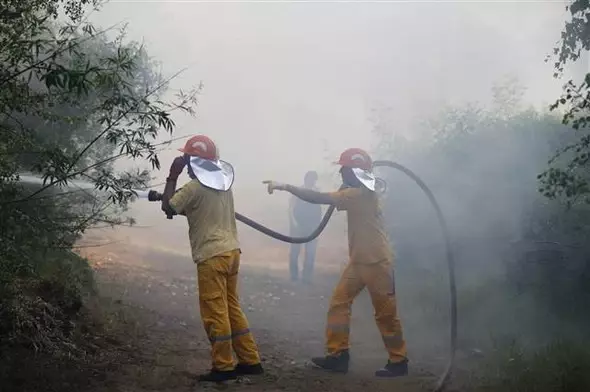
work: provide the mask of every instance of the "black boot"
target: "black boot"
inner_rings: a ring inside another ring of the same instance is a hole
[[[238,376],[246,375],[261,375],[265,372],[261,364],[260,363],[258,364],[251,365],[245,364],[238,364],[235,370]]]
[[[223,371],[212,369],[208,374],[199,375],[198,380],[200,382],[213,382],[220,383],[226,381],[235,380],[237,379],[237,375],[235,370],[227,371]]]
[[[380,369],[375,372],[375,376],[379,377],[390,378],[399,377],[408,375],[408,360],[406,359],[399,362],[395,362],[388,361],[384,368]]]
[[[342,373],[347,373],[348,371],[349,362],[350,358],[348,349],[337,354],[325,356],[326,357],[318,357],[312,358],[312,363],[317,367],[331,372]]]

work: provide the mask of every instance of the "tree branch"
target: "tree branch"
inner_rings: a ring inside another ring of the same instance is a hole
[[[12,80],[29,71],[33,69],[38,67],[52,58],[83,43],[92,39],[99,35],[103,34],[111,30],[121,22],[118,23],[91,36],[75,42],[67,46],[67,47],[56,50],[46,57],[28,66],[22,70],[15,73],[0,81],[0,87]]]
[[[138,107],[140,105],[138,104],[130,108],[125,111],[111,124],[104,130],[100,133],[89,143],[85,147],[77,156],[67,169],[66,173],[70,171],[87,151],[103,136],[116,125],[120,121],[130,113],[133,109]],[[186,70],[186,68],[179,71],[163,82],[150,91],[145,94],[140,101],[144,100],[152,95],[163,87],[168,83],[179,75]]]

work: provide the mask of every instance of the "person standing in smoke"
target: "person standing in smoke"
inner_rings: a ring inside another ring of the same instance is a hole
[[[395,377],[408,375],[408,362],[406,345],[397,311],[393,273],[393,254],[384,225],[379,197],[376,191],[376,180],[372,170],[372,159],[363,149],[351,148],[342,153],[338,162],[344,187],[336,192],[322,193],[317,191],[271,181],[264,181],[270,194],[275,190],[286,191],[301,199],[310,203],[332,205],[347,212],[349,253],[349,262],[344,270],[331,298],[327,317],[326,336],[326,356],[311,358],[315,367],[334,372],[347,373],[350,359],[349,348],[349,340],[351,309],[354,300],[365,287],[368,289],[375,312],[375,320],[380,332],[389,357],[386,365],[374,373],[379,377]]]
[[[200,311],[203,324],[211,344],[212,366],[211,371],[199,376],[199,381],[210,382],[219,382],[236,379],[239,375],[255,375],[263,373],[259,352],[246,317],[241,308],[237,289],[241,250],[237,233],[233,194],[231,189],[234,179],[233,167],[228,163],[219,159],[218,149],[209,137],[202,135],[198,135],[189,139],[184,148],[178,150],[184,154],[173,161],[162,197],[162,210],[170,217],[177,214],[186,216],[189,227],[189,237],[193,260],[196,265]],[[191,181],[176,191],[176,182],[186,165]],[[238,361],[237,367],[234,362],[234,351]]]
[[[322,210],[321,205],[309,203],[292,195],[290,202],[290,235],[294,237],[304,237],[309,235],[320,225]],[[305,244],[304,259],[301,275],[303,283],[310,284],[312,279],[317,245],[317,238]],[[291,244],[290,249],[290,273],[291,281],[295,282],[299,280],[299,257],[302,244]],[[305,175],[303,188],[308,189],[317,190],[316,185],[318,178],[316,171],[308,171]]]

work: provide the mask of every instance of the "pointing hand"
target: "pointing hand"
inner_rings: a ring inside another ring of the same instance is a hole
[[[269,194],[272,194],[274,190],[284,190],[286,189],[286,185],[275,181],[266,180],[268,181],[263,181],[263,184],[267,184],[267,190]]]

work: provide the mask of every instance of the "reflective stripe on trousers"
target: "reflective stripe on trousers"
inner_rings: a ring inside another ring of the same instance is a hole
[[[349,263],[344,270],[331,298],[326,329],[327,350],[328,354],[336,354],[349,348],[350,319],[352,303],[358,294],[367,286],[375,312],[375,320],[381,334],[385,347],[392,362],[397,362],[407,358],[406,344],[403,335],[401,323],[397,315],[397,310],[391,262],[386,262],[367,265]]]
[[[250,332],[249,328],[247,328],[242,330],[234,332],[230,335],[226,335],[220,336],[210,337],[209,339],[211,343],[215,342],[228,341],[240,336],[242,336],[250,333]]]
[[[211,258],[197,265],[199,300],[201,316],[205,330],[212,346],[212,367],[218,370],[232,370],[234,366],[232,350],[236,353],[239,362],[246,364],[260,364],[260,359],[255,341],[249,329],[248,322],[240,306],[237,290],[237,285],[240,257],[239,249]]]

